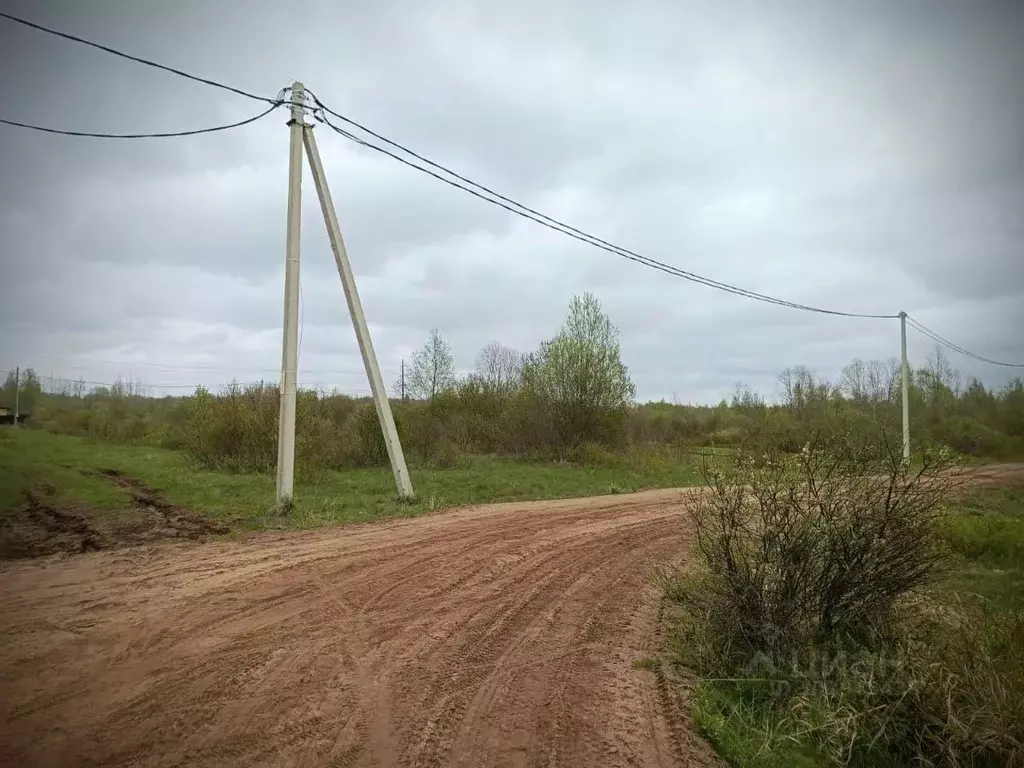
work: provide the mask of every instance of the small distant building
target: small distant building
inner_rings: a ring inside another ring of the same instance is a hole
[[[0,406],[0,424],[15,424],[15,415],[12,408],[5,406]],[[18,423],[24,422],[27,418],[29,414],[21,413],[18,416]]]

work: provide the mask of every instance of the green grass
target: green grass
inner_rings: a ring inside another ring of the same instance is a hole
[[[959,514],[970,515],[990,515],[1016,517],[1024,517],[1024,487],[1003,487],[997,486],[972,489],[953,505]]]
[[[1024,610],[1024,488],[993,487],[973,490],[954,504],[955,514],[946,522],[943,537],[958,560],[945,588],[949,591],[998,611]]]
[[[117,509],[126,505],[126,495],[98,474],[99,470],[114,469],[160,490],[176,504],[242,529],[293,527],[300,528],[412,516],[446,507],[492,502],[563,498],[697,484],[700,476],[689,463],[636,461],[621,467],[583,468],[565,465],[547,465],[484,457],[472,457],[463,469],[412,469],[411,474],[417,497],[413,503],[399,501],[389,467],[325,472],[318,480],[296,483],[293,509],[286,517],[273,513],[275,484],[273,476],[232,474],[192,469],[182,454],[154,447],[105,443],[29,429],[0,429],[0,512],[19,505],[25,489],[47,483],[56,488],[61,501],[80,502],[104,509]]]
[[[694,721],[698,728],[715,747],[720,756],[734,765],[768,768],[810,768],[821,764],[816,750],[805,742],[794,740],[786,726],[783,715],[761,703],[761,681],[730,680],[701,684],[695,692],[692,704]]]
[[[79,502],[102,508],[113,508],[126,505],[129,500],[128,494],[105,479],[87,475],[80,471],[86,464],[68,459],[70,455],[63,441],[39,440],[36,434],[24,429],[0,428],[0,509],[8,510],[23,502],[25,490],[49,486],[54,489],[56,499],[65,503]]]

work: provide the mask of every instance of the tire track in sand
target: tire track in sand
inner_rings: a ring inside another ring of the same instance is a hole
[[[664,675],[630,667],[658,629],[656,597],[645,575],[649,566],[680,558],[690,545],[682,509],[695,491],[662,490],[610,497],[476,507],[377,525],[255,536],[245,540],[100,552],[68,558],[0,564],[0,764],[32,766],[348,766],[662,766],[714,764],[669,693]],[[979,482],[1024,482],[1024,465],[1001,465],[976,472]]]

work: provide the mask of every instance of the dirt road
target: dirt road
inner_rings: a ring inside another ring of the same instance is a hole
[[[3,566],[0,593],[0,763],[23,766],[115,765],[434,766],[668,766],[690,763],[707,750],[665,713],[657,675],[632,664],[653,652],[657,602],[650,586],[650,567],[685,552],[680,491],[657,491],[626,496],[481,507],[384,525],[254,537],[243,542],[151,547]]]
[[[665,716],[671,700],[655,674],[632,664],[654,653],[657,601],[649,577],[652,565],[682,556],[688,541],[681,513],[687,497],[680,491],[656,491],[630,495],[472,508],[392,524],[251,537],[248,541],[147,547],[4,565],[0,574],[0,764],[22,766],[250,766],[666,766],[711,764],[708,748],[675,716]],[[1024,464],[973,471],[973,482],[1024,480]]]

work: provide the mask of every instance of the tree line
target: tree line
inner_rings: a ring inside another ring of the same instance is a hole
[[[897,440],[900,432],[900,368],[897,359],[850,362],[833,383],[801,365],[780,373],[777,396],[771,399],[742,385],[716,405],[636,404],[634,384],[622,360],[618,331],[593,294],[573,297],[560,330],[532,352],[521,353],[494,340],[483,348],[471,373],[459,377],[451,347],[435,328],[392,390],[394,411],[403,443],[413,462],[451,464],[466,454],[488,454],[548,460],[570,460],[596,455],[591,448],[613,453],[631,445],[726,446],[755,441],[796,451],[814,431],[884,431]],[[275,384],[232,385],[215,394],[202,389],[185,398],[150,398],[139,384],[129,381],[87,392],[69,385],[54,393],[45,393],[30,370],[21,379],[24,410],[37,409],[32,421],[39,427],[119,441],[148,441],[189,451],[203,465],[270,471],[276,458],[277,389]],[[977,379],[964,378],[937,348],[911,376],[910,405],[914,445],[940,442],[966,454],[996,457],[1024,456],[1024,379],[1016,378],[1000,389],[987,388]],[[298,435],[300,464],[329,467],[381,464],[387,460],[372,404],[364,399],[304,390],[299,393]],[[12,399],[14,380],[9,376],[3,391],[5,401]]]

